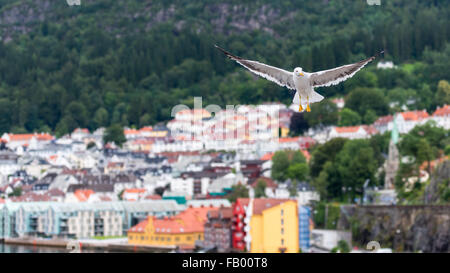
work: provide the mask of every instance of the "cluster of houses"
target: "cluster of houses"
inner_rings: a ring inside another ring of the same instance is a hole
[[[257,106],[242,106],[234,110],[220,110],[210,112],[205,109],[184,109],[176,113],[167,125],[148,126],[140,129],[124,128],[125,142],[121,149],[110,143],[103,143],[104,127],[92,132],[81,127],[58,139],[47,133],[21,134],[4,133],[0,140],[0,237],[37,236],[89,238],[97,236],[127,236],[130,244],[146,244],[160,246],[174,245],[189,249],[198,247],[223,251],[233,250],[259,252],[296,252],[309,249],[310,203],[319,199],[317,192],[306,183],[296,183],[297,188],[292,192],[293,183],[289,180],[276,182],[271,179],[272,157],[277,150],[300,150],[309,161],[308,148],[336,137],[353,138],[368,138],[374,134],[392,130],[395,126],[399,133],[407,133],[415,126],[433,119],[439,127],[450,129],[450,108],[447,104],[430,115],[425,111],[402,112],[392,116],[381,117],[372,125],[315,129],[300,137],[288,137],[290,121],[293,111],[283,104],[265,104]],[[238,184],[249,189],[249,198],[239,199],[232,203],[225,199]],[[262,180],[266,198],[255,198],[255,189]],[[345,107],[343,99],[335,99],[339,108]]]
[[[129,244],[136,245],[167,246],[175,246],[182,251],[189,251],[200,249],[204,251],[225,252],[240,252],[245,251],[255,253],[297,253],[301,251],[306,252],[311,249],[310,234],[312,230],[311,208],[295,199],[269,198],[239,198],[229,206],[213,206],[189,207],[184,211],[176,215],[164,217],[150,216],[131,228],[127,235]]]
[[[346,127],[330,126],[318,129],[313,127],[305,134],[311,137],[316,143],[324,143],[334,138],[340,137],[350,139],[366,139],[378,133],[382,134],[388,131],[392,131],[393,127],[397,125],[397,129],[400,134],[405,134],[412,130],[415,126],[422,125],[430,121],[434,122],[439,127],[449,130],[450,128],[450,105],[444,105],[443,107],[439,107],[430,115],[424,110],[420,110],[400,112],[393,115],[389,115],[380,117],[371,125],[345,126]],[[335,100],[335,104],[342,103],[338,100]]]

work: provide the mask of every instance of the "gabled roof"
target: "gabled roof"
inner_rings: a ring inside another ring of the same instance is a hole
[[[391,115],[386,115],[388,116],[383,116],[378,118],[374,123],[375,126],[383,125],[387,125],[388,123],[393,121],[393,116]]]
[[[429,117],[429,114],[424,110],[420,111],[416,110],[417,111],[412,111],[404,112],[400,113],[405,121],[416,121],[424,119]]]
[[[207,215],[208,211],[214,210],[218,210],[218,208],[204,207],[192,208],[194,207],[190,207],[183,211],[178,214],[178,215],[170,217],[159,218],[155,217],[152,218],[152,223],[155,233],[161,234],[162,233],[172,234],[183,233],[204,232],[204,225],[207,219]],[[127,231],[132,232],[145,232],[145,229],[149,223],[149,220],[147,219],[134,226]]]
[[[356,133],[359,129],[360,131],[361,126],[346,126],[344,127],[334,127],[334,129],[335,129],[337,133]]]
[[[450,114],[450,105],[444,105],[444,106],[439,108],[439,106],[433,114],[433,116],[444,116],[442,117],[449,116]]]
[[[252,182],[250,186],[254,188],[258,185],[259,181],[264,181],[266,183],[266,187],[271,188],[277,188],[278,186],[275,181],[270,178],[266,177],[259,177],[255,179],[254,182]]]
[[[8,134],[9,140],[10,141],[28,141],[32,139],[34,137],[37,139],[35,140],[44,141],[49,141],[54,139],[55,138],[51,135],[47,133],[35,133],[33,134]]]
[[[75,190],[74,194],[78,201],[83,202],[87,201],[92,194],[94,194],[94,191],[90,189],[77,189],[79,190]]]

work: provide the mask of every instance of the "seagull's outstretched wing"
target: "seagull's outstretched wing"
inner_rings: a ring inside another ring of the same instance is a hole
[[[270,66],[265,64],[250,60],[243,59],[237,56],[233,55],[222,48],[216,45],[214,46],[222,51],[226,56],[240,64],[252,72],[264,78],[274,82],[281,86],[291,89],[295,90],[295,87],[293,79],[293,73],[276,67]]]
[[[314,87],[328,86],[335,85],[350,78],[367,64],[376,58],[380,54],[385,51],[382,51],[376,55],[356,63],[346,65],[332,69],[316,72],[310,74],[310,85]]]

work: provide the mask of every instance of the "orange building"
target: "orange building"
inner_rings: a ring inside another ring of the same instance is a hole
[[[128,243],[134,245],[172,246],[189,247],[195,247],[195,241],[204,239],[204,225],[207,219],[207,215],[208,211],[215,211],[219,208],[209,207],[200,207],[196,208],[190,207],[189,208],[175,216],[160,218],[150,216],[145,220],[134,226],[128,230]]]

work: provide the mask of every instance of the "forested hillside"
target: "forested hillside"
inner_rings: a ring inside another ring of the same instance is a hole
[[[192,104],[194,96],[203,96],[203,104],[251,104],[266,101],[278,101],[289,103],[292,93],[268,81],[256,78],[234,63],[228,60],[212,46],[216,43],[236,54],[288,69],[300,66],[307,71],[325,69],[359,60],[385,49],[385,57],[400,67],[394,70],[376,70],[374,63],[340,86],[317,89],[326,97],[368,92],[380,94],[383,102],[396,101],[400,103],[414,99],[407,107],[431,110],[450,99],[445,87],[438,93],[438,81],[449,80],[450,64],[450,7],[447,0],[422,1],[416,0],[382,1],[382,6],[370,6],[364,0],[328,1],[286,1],[264,0],[255,1],[145,0],[81,0],[81,6],[68,6],[65,0],[0,0],[0,132],[51,131],[61,135],[79,127],[95,128],[115,124],[140,127],[169,119],[171,108],[178,103]],[[382,107],[375,114],[380,115],[396,109]]]

